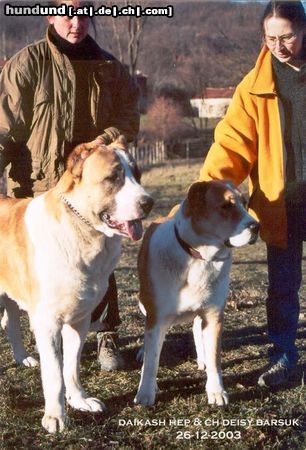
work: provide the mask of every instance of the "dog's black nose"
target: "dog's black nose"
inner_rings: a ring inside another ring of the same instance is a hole
[[[257,222],[252,222],[249,226],[249,228],[253,235],[254,234],[258,234],[260,226],[261,225]]]
[[[142,196],[139,203],[141,208],[146,215],[149,214],[153,206],[154,202],[152,198],[153,197],[147,196],[149,195],[146,195]]]
[[[249,242],[250,246],[251,245],[255,244],[258,238],[259,228],[260,230],[260,225],[259,223],[254,221],[249,225],[249,229],[251,233],[252,236]]]

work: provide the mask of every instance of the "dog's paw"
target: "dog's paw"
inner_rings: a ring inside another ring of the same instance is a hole
[[[39,362],[33,357],[29,355],[22,357],[16,357],[15,359],[16,363],[20,365],[24,365],[26,367],[35,367],[39,365]]]
[[[224,406],[228,404],[229,402],[229,398],[227,392],[224,390],[220,392],[207,392],[208,399],[208,403],[213,405],[214,404],[220,406]]]
[[[103,402],[96,398],[89,398],[91,397],[86,398],[79,396],[77,397],[73,397],[67,398],[67,401],[71,407],[82,411],[97,412],[101,412],[106,411],[106,407]]]
[[[45,414],[42,420],[42,426],[50,433],[62,432],[65,426],[65,417],[63,416],[53,416],[47,415]]]
[[[138,404],[144,406],[153,406],[155,402],[155,392],[151,392],[139,391],[135,397],[134,400],[134,404]]]
[[[198,369],[200,371],[204,371],[206,367],[205,362],[203,361],[197,361]]]

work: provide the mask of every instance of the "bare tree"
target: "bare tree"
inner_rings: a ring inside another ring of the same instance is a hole
[[[130,71],[131,75],[135,75],[137,63],[138,60],[139,50],[141,39],[141,35],[143,31],[144,26],[146,17],[138,18],[131,16],[128,19],[128,55]]]
[[[145,131],[149,132],[152,137],[163,140],[168,143],[174,140],[179,140],[191,127],[185,122],[182,108],[178,103],[168,98],[162,97],[158,97],[154,102],[148,111],[147,118],[147,126],[145,127]]]
[[[112,25],[117,51],[118,59],[122,62],[128,64],[130,73],[133,77],[135,75],[137,66],[142,35],[146,21],[146,16],[138,17],[131,15],[125,17],[121,16],[118,18],[112,17]],[[122,3],[122,7],[135,7],[139,2],[131,0],[124,0]],[[111,7],[114,2],[108,2]],[[126,56],[127,62],[125,59]]]

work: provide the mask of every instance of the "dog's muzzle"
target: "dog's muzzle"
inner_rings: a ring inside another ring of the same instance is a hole
[[[142,238],[143,232],[142,220],[145,219],[150,212],[153,206],[154,202],[152,198],[148,195],[143,195],[138,202],[137,208],[138,210],[138,217],[132,220],[119,220],[106,212],[102,212],[100,215],[100,219],[111,229],[115,229],[122,235],[127,236],[134,241],[136,241]]]
[[[258,237],[260,226],[260,225],[258,222],[254,221],[250,223],[245,229],[247,229],[250,234],[250,237],[246,243],[250,245],[252,245],[256,243]],[[224,242],[224,243],[226,247],[231,248],[236,247],[236,245],[231,244],[230,239],[231,241],[231,237]]]

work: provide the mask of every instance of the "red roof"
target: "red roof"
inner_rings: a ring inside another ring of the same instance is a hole
[[[209,87],[204,89],[202,93],[198,96],[194,97],[195,98],[202,98],[206,99],[211,98],[232,98],[233,95],[235,90],[235,87],[223,87],[217,88]]]

